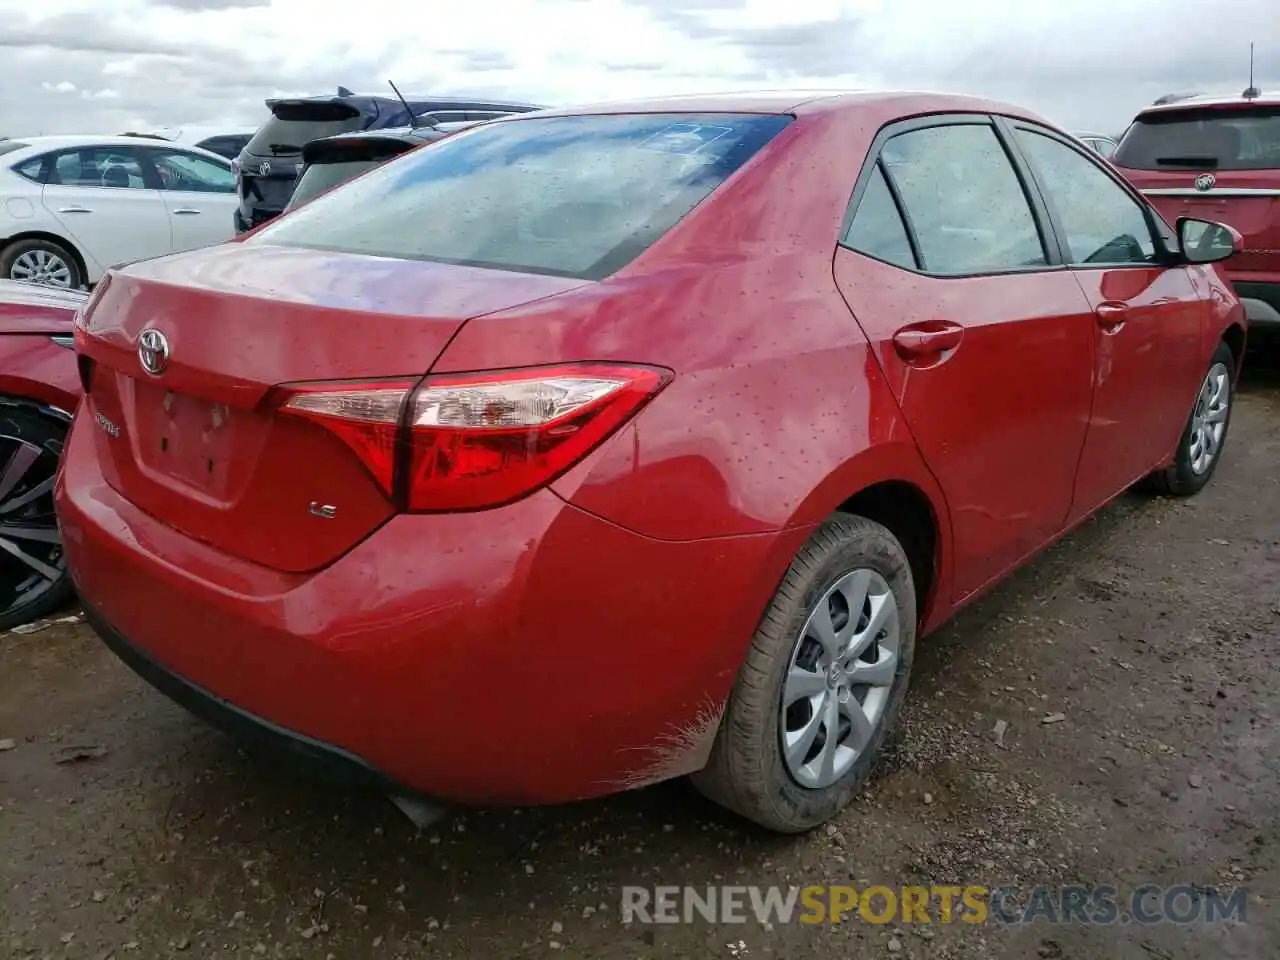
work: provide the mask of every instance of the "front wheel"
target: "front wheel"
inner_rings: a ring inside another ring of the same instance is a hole
[[[69,599],[72,591],[54,511],[53,491],[55,476],[66,433],[66,424],[60,419],[21,403],[0,403],[0,630],[7,630],[52,612]]]
[[[793,561],[758,628],[726,708],[707,767],[690,779],[708,798],[773,831],[791,834],[808,831],[837,815],[864,785],[901,707],[913,659],[917,614],[915,590],[908,557],[890,530],[866,518],[837,513],[815,532]]]
[[[1227,436],[1234,400],[1234,375],[1236,360],[1227,343],[1220,343],[1210,362],[1171,465],[1151,476],[1149,485],[1155,492],[1181,497],[1195,495],[1207,484],[1218,464]]]

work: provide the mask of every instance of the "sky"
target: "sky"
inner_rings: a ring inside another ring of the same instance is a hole
[[[1280,90],[1280,17],[1274,0],[1176,5],[1166,0],[468,0],[462,3],[401,0],[83,0],[0,0],[0,135],[96,133],[202,124],[252,130],[266,117],[265,97],[331,93],[340,84],[359,92],[389,92],[388,78],[407,93],[498,97],[555,105],[643,96],[734,90],[833,88],[941,90],[978,94],[1023,105],[1072,130],[1121,133],[1138,108],[1169,92],[1241,92],[1248,82],[1249,41],[1255,41],[1255,84]]]

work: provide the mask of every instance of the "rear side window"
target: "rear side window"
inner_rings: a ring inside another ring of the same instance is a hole
[[[267,157],[300,153],[305,144],[310,140],[363,129],[367,122],[365,116],[349,104],[321,102],[313,104],[282,103],[273,108],[273,114],[247,143],[247,150],[251,155]]]
[[[537,117],[480,125],[405,155],[315,201],[248,240],[405,259],[419,259],[595,280],[611,274],[639,255],[728,178],[789,123],[790,117],[777,115],[636,115]]]
[[[880,159],[897,189],[913,228],[925,271],[933,274],[953,276],[1007,271],[1048,265],[1046,255],[1032,210],[1016,172],[993,128],[985,124],[959,124],[928,127],[899,134],[886,142]]]
[[[1243,170],[1280,168],[1280,107],[1268,106],[1207,110],[1161,111],[1139,116],[1122,139],[1113,157],[1115,163],[1126,168],[1148,170],[1200,169],[1209,170]]]
[[[34,158],[19,164],[12,168],[15,172],[27,179],[38,183],[43,181],[43,169],[45,158],[44,156]]]
[[[905,225],[885,179],[882,168],[877,164],[860,200],[856,212],[844,239],[845,245],[859,252],[891,264],[914,269],[917,265]]]

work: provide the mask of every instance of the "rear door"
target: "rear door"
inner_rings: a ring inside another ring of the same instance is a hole
[[[1243,234],[1245,250],[1231,258],[1226,267],[1232,275],[1280,271],[1280,104],[1251,104],[1243,100],[1239,104],[1165,109],[1140,115],[1120,143],[1114,158],[1171,224],[1182,215],[1225,222]]]
[[[228,241],[234,237],[233,214],[236,207],[235,179],[229,164],[220,164],[209,158],[177,148],[147,147],[140,151],[162,188],[160,192],[171,225],[172,251],[179,252]]]
[[[1090,306],[1069,271],[1060,266],[1056,238],[1044,231],[1044,219],[990,117],[968,115],[908,121],[880,133],[855,191],[854,210],[834,263],[837,283],[872,344],[924,458],[947,496],[954,532],[955,601],[970,595],[1059,532],[1068,516],[1092,398],[1093,336]]]
[[[91,146],[60,151],[52,158],[42,196],[44,207],[63,227],[82,253],[104,267],[165,255],[170,252],[171,234],[168,216],[159,192],[144,174],[137,147]]]
[[[1071,142],[1038,125],[1013,120],[1014,140],[1028,159],[1064,245],[1064,253],[1094,312],[1093,334],[1096,341],[1096,387],[1088,437],[1082,459],[1073,516],[1083,516],[1162,463],[1173,450],[1184,427],[1207,358],[1201,357],[1201,335],[1208,308],[1195,291],[1187,268],[1159,264],[1153,223],[1145,206],[1110,170]]]

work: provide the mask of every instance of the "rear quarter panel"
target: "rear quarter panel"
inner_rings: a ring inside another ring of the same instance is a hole
[[[455,372],[579,360],[651,363],[675,370],[675,380],[626,428],[552,485],[552,489],[575,505],[649,537],[674,541],[765,534],[817,525],[853,494],[876,481],[905,480],[925,491],[942,522],[943,556],[950,555],[945,505],[884,382],[876,358],[834,284],[831,261],[852,186],[874,132],[889,118],[869,109],[802,117],[637,261],[610,280],[546,301],[469,322],[442,355],[432,372]]]

